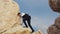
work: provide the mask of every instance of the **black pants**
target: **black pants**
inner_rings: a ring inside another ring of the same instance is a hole
[[[23,22],[27,28],[28,27],[29,24],[30,29],[31,27],[32,32],[34,32],[34,30],[31,25],[31,17],[26,17],[28,18],[23,18]],[[26,20],[28,24],[28,25],[26,24]]]

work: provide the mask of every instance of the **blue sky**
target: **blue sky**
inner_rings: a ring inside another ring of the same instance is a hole
[[[31,23],[33,27],[35,27],[36,30],[39,29],[45,34],[47,34],[47,32],[46,32],[48,27],[54,23],[55,18],[59,16],[59,14],[52,11],[50,7],[49,6],[48,0],[14,0],[18,3],[20,10],[19,8],[20,12],[29,13],[27,14],[31,15],[32,18]]]

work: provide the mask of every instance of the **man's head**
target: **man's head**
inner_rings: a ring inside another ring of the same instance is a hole
[[[21,16],[21,13],[20,12],[16,15]]]

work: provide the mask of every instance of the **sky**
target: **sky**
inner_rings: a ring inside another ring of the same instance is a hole
[[[59,16],[59,13],[53,12],[53,10],[49,7],[49,3],[48,0],[14,0],[18,3],[20,12],[23,13],[21,12],[27,13],[31,16],[32,20],[31,18],[31,23],[34,29],[36,30],[40,30],[45,34],[47,34],[47,30],[49,26],[52,26],[50,25],[54,24],[54,20]]]

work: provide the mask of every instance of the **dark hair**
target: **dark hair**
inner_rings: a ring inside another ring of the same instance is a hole
[[[20,11],[17,15],[21,14]]]

